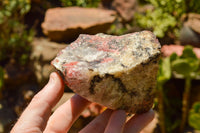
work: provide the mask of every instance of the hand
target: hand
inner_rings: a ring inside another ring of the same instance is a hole
[[[11,131],[11,133],[42,133],[40,132],[49,133],[66,133],[71,127],[74,122],[79,116],[84,109],[91,103],[83,98],[75,94],[72,98],[62,105],[51,115],[51,110],[60,99],[64,92],[64,85],[61,78],[58,74],[54,72],[50,75],[50,79],[47,85],[37,94],[36,94],[15,125]],[[146,113],[138,115],[133,116],[130,120],[126,122],[126,113],[122,110],[118,110],[114,111],[109,109],[107,109],[84,128],[79,133],[88,133],[92,132],[99,133],[136,133],[141,131],[154,117],[154,113],[152,110]]]

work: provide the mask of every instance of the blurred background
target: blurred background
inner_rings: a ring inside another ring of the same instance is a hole
[[[0,133],[7,133],[35,94],[47,83],[50,73],[55,70],[50,64],[58,52],[77,38],[81,34],[94,34],[102,32],[113,35],[120,35],[145,30],[150,30],[157,36],[162,46],[162,57],[159,64],[159,71],[157,77],[157,88],[155,88],[156,96],[154,102],[154,109],[157,115],[150,125],[143,130],[143,133],[200,133],[200,127],[200,48],[200,0],[1,0],[0,3]],[[87,108],[69,131],[71,133],[76,133],[106,108],[94,103]],[[66,87],[65,92],[60,102],[54,109],[71,97],[73,93],[70,89]]]

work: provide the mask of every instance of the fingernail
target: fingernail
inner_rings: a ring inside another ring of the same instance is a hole
[[[150,109],[148,113],[147,111],[147,115],[149,115],[152,120],[155,116],[155,111],[154,113],[153,109]]]
[[[155,111],[154,113],[153,109],[151,109],[147,112],[142,114],[138,114],[134,115],[137,117],[137,116],[141,117],[145,117],[146,119],[146,120],[150,121],[149,122],[153,120],[155,116]]]
[[[55,83],[56,77],[56,73],[54,72],[50,74],[49,84],[50,82],[50,84]]]

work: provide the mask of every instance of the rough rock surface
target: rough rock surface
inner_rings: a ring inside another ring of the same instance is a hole
[[[192,45],[196,47],[200,47],[200,15],[198,14],[193,13],[189,13],[189,14],[184,16],[183,19],[185,21],[182,28],[181,27],[180,34],[180,39],[181,45],[188,45],[188,44]]]
[[[96,34],[102,32],[106,32],[114,21],[116,17],[115,16],[115,11],[108,10],[102,9],[88,8],[72,7],[69,7],[65,8],[56,8],[48,9],[45,15],[45,19],[42,25],[43,32],[52,40],[57,41],[69,41],[73,40],[77,38],[79,34],[83,33],[86,34]]]
[[[187,45],[189,44],[195,47],[200,47],[200,34],[199,34],[193,30],[185,23],[183,27],[181,28],[180,33],[180,37],[179,41],[180,39],[180,44],[183,45]]]
[[[191,29],[200,34],[200,15],[199,14],[191,13],[189,14],[188,15],[188,19],[186,23],[185,24],[191,28]]]
[[[104,34],[90,35],[80,35],[78,39],[69,46],[62,50],[52,62],[55,68],[61,72],[66,84],[76,93],[85,98],[89,100],[100,104],[112,109],[123,109],[131,113],[139,113],[148,111],[152,107],[153,101],[153,89],[156,84],[156,78],[158,67],[158,62],[160,55],[160,51],[161,47],[157,39],[150,31],[144,31],[120,36],[113,36]]]
[[[134,12],[136,8],[137,2],[137,0],[101,0],[102,6],[105,8],[113,9],[117,11],[123,19],[123,20],[128,21],[132,20],[133,18]]]

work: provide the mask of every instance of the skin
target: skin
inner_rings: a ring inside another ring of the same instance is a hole
[[[62,96],[64,92],[64,84],[61,78],[57,73],[53,72],[50,76],[50,79],[46,86],[38,93],[34,97],[28,106],[24,111],[19,119],[12,129],[10,133],[43,133],[41,132],[48,133],[66,133],[70,129],[72,125],[80,115],[83,110],[91,103],[78,95],[74,95],[74,96],[59,107],[57,109],[52,115],[51,112],[52,109],[56,104]],[[100,133],[137,133],[141,131],[154,117],[154,112],[151,110],[146,113],[138,115],[134,115],[130,120],[126,121],[126,115],[125,111],[121,110],[117,110],[113,111],[113,110],[108,109],[98,116],[90,123],[79,132],[82,133],[87,133],[91,132]]]

